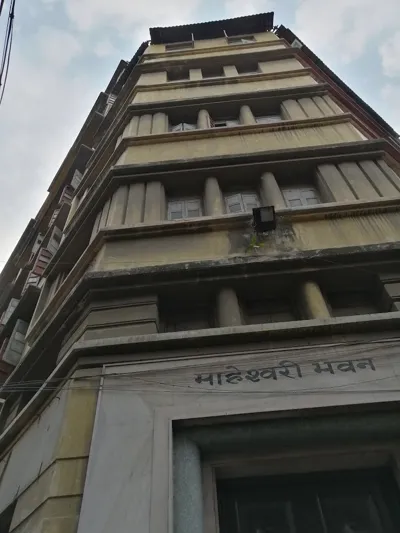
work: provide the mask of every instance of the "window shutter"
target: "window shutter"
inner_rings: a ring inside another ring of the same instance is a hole
[[[297,207],[302,205],[299,189],[284,189],[282,191],[287,205],[289,206],[287,207]]]
[[[43,235],[39,233],[34,244],[32,248],[32,251],[30,261],[34,259],[33,258],[36,254],[39,249],[41,244],[43,241],[44,237]]]
[[[70,204],[72,200],[73,196],[74,190],[71,185],[68,185],[64,187],[64,188],[59,199],[59,205],[60,205],[64,202],[68,203]]]
[[[29,272],[23,291],[24,293],[28,286],[32,285],[33,286],[40,287],[42,283],[42,276],[46,267],[50,261],[52,257],[52,253],[45,248],[41,248],[35,261],[32,270]]]
[[[20,300],[12,297],[7,308],[3,313],[1,317],[0,322],[1,325],[5,325],[10,317],[17,306]]]
[[[303,204],[306,205],[313,205],[318,204],[320,203],[317,191],[313,188],[308,188],[310,189],[304,189],[301,194],[303,200]]]
[[[109,94],[107,98],[106,107],[105,106],[104,116],[106,116],[110,110],[114,103],[117,97],[117,96],[113,94]]]
[[[0,359],[3,359],[3,355],[7,347],[7,346],[9,339],[7,338],[5,338],[2,343],[0,347]]]
[[[184,218],[184,206],[183,202],[179,201],[173,201],[168,203],[168,219],[171,220],[176,220]]]
[[[49,224],[49,228],[53,225],[57,217],[60,210],[58,207],[57,209],[55,209],[51,217]]]
[[[186,131],[193,130],[197,129],[195,124],[187,123],[183,123],[183,129]]]
[[[58,227],[54,227],[48,243],[47,246],[47,250],[53,255],[55,254],[60,245],[62,236],[62,232]]]
[[[259,204],[258,195],[254,193],[248,194],[248,193],[242,195],[243,199],[243,203],[245,211],[251,212],[253,208],[255,208],[259,207]]]
[[[73,175],[71,182],[71,187],[75,190],[79,185],[82,179],[83,174],[77,169],[76,169]]]
[[[268,115],[266,116],[262,116],[256,117],[256,122],[259,123],[266,123],[264,124],[272,123],[282,122],[282,117],[279,115]]]
[[[236,195],[231,195],[226,197],[226,203],[227,209],[229,213],[235,213],[242,212],[243,210],[243,206],[241,196],[240,194],[234,194]]]
[[[15,326],[3,355],[3,360],[11,364],[16,365],[18,364],[22,356],[23,351],[25,347],[25,337],[28,327],[28,323],[22,320],[18,319],[16,322]]]
[[[201,216],[201,204],[199,199],[193,199],[191,200],[187,200],[186,203],[186,214],[187,218],[197,217]]]
[[[173,126],[172,125],[170,131],[176,132],[179,131],[183,131],[183,123],[178,123],[180,124],[177,124]]]

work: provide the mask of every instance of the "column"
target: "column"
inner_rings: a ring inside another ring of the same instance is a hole
[[[223,215],[225,212],[223,200],[221,191],[219,185],[218,181],[215,177],[211,177],[206,179],[205,185],[204,196],[204,200],[205,214],[208,216],[216,216]]]
[[[237,76],[239,75],[237,70],[236,66],[232,65],[228,65],[223,67],[225,77],[232,77]]]
[[[195,81],[202,80],[202,72],[200,68],[196,68],[198,69],[190,69],[189,72],[189,77],[190,81]]]
[[[282,102],[281,107],[281,111],[283,119],[292,120],[299,120],[307,118],[307,115],[296,100],[287,100]]]
[[[331,315],[326,302],[318,284],[313,281],[307,281],[302,283],[300,290],[301,305],[307,319],[322,319],[329,318]]]
[[[134,225],[143,221],[143,217],[145,194],[145,183],[136,183],[129,186],[129,190],[126,209],[125,218],[123,224],[130,226]]]
[[[322,194],[324,200],[330,202],[328,201],[344,202],[353,201],[356,199],[354,194],[346,181],[335,165],[331,164],[325,164],[317,166],[317,177],[318,187]]]
[[[209,114],[207,110],[201,109],[198,114],[197,128],[200,129],[206,129],[210,128],[210,125]]]
[[[51,283],[46,279],[40,293],[39,298],[37,303],[33,314],[27,331],[26,335],[27,337],[34,326],[45,307],[48,299]]]
[[[164,133],[168,131],[168,119],[167,114],[159,112],[161,113],[156,113],[153,117],[152,128],[151,133],[154,134],[160,134]]]
[[[262,196],[264,204],[269,205],[274,205],[276,210],[286,208],[286,204],[284,198],[278,185],[275,178],[274,174],[270,172],[265,172],[261,177],[261,188]]]
[[[128,186],[120,186],[114,193],[112,197],[108,218],[108,226],[118,226],[122,225],[125,217],[125,212],[127,203],[128,193]]]
[[[382,274],[380,277],[383,291],[382,298],[383,311],[388,312],[400,311],[400,276],[396,273],[392,274]]]
[[[127,126],[126,126],[122,135],[123,138],[137,136],[138,132],[139,118],[139,116],[134,116],[130,121]]]
[[[138,133],[139,136],[148,135],[151,133],[152,121],[152,115],[150,114],[145,114],[147,115],[142,115],[139,120]]]
[[[152,223],[159,222],[165,219],[165,193],[163,184],[160,182],[148,182],[146,188],[145,200],[144,217],[144,222],[148,223]]]
[[[217,301],[217,309],[218,323],[220,327],[231,327],[238,326],[242,325],[242,320],[240,307],[236,293],[232,288],[222,288],[218,294]]]
[[[70,207],[70,208],[66,222],[64,227],[66,228],[68,226],[76,211],[80,202],[80,201],[77,195],[75,195],[72,200]]]
[[[201,462],[200,451],[197,445],[192,441],[182,436],[176,436],[173,441],[174,455],[174,459],[173,463],[174,467],[173,476],[174,483],[173,504],[174,504],[173,515],[174,533],[203,533],[203,503]]]
[[[257,122],[256,121],[252,112],[252,111],[248,105],[243,105],[240,109],[240,120],[241,124],[248,125],[254,124]]]
[[[99,225],[102,211],[100,211],[97,215],[94,221],[93,227],[89,243],[93,241],[99,230]]]
[[[323,113],[322,112],[311,98],[302,98],[298,100],[299,105],[301,106],[309,118],[319,118],[323,117]]]

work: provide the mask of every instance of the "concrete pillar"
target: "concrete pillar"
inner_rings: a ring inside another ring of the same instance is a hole
[[[353,192],[335,165],[331,164],[325,164],[317,166],[317,177],[318,187],[322,197],[325,201],[332,202],[342,202],[353,201],[356,199]]]
[[[341,114],[344,112],[329,95],[326,95],[322,97],[327,104],[332,110],[335,114]]]
[[[223,215],[225,212],[224,204],[222,194],[219,185],[218,180],[214,177],[207,178],[205,183],[204,198],[204,202],[205,212],[206,216],[216,216]]]
[[[65,228],[68,227],[68,226],[76,211],[80,202],[80,201],[77,195],[75,195],[72,200],[70,208],[67,219],[65,224]]]
[[[128,193],[128,186],[120,186],[114,193],[112,197],[108,218],[108,226],[118,226],[122,225],[125,217],[125,212],[127,203]]]
[[[145,196],[145,184],[143,183],[130,184],[129,189],[127,203],[125,217],[123,224],[128,226],[132,226],[143,221],[144,204]]]
[[[233,289],[229,288],[223,288],[218,292],[217,303],[217,309],[218,323],[220,327],[226,327],[239,326],[243,324],[242,320],[240,307],[236,293]]]
[[[277,183],[274,175],[270,172],[265,172],[261,177],[261,188],[263,203],[266,205],[274,205],[276,210],[286,208],[286,204],[284,198],[280,189]]]
[[[299,105],[300,105],[308,117],[309,118],[319,118],[323,117],[323,113],[322,112],[311,98],[302,98],[298,100]]]
[[[322,293],[317,283],[313,281],[307,281],[301,284],[300,290],[301,306],[304,311],[306,318],[311,319],[322,319],[329,318],[331,315],[329,309]]]
[[[141,118],[138,116],[134,116],[125,128],[123,133],[123,137],[133,137],[138,135],[139,118]]]
[[[400,178],[398,174],[390,167],[384,159],[381,159],[377,161],[377,165],[390,180],[394,185],[400,192]]]
[[[337,114],[332,110],[324,99],[320,96],[312,97],[314,102],[322,112],[324,116],[331,116]]]
[[[210,126],[209,114],[207,110],[203,109],[201,109],[198,114],[197,127],[199,129],[208,129]]]
[[[377,191],[373,186],[356,162],[346,162],[338,164],[338,168],[345,178],[358,199],[367,200],[371,200],[378,199],[380,196]]]
[[[196,81],[201,80],[203,79],[202,74],[202,72],[200,68],[196,68],[198,69],[190,69],[189,72],[189,77],[190,81]]]
[[[287,120],[299,120],[307,118],[307,115],[296,100],[287,100],[282,102],[281,107],[281,113],[283,118]]]
[[[99,230],[99,225],[102,212],[101,210],[97,215],[94,222],[93,227],[89,243],[90,242],[92,242]]]
[[[358,163],[360,167],[374,187],[377,189],[382,197],[398,197],[400,193],[399,191],[373,160],[365,160]]]
[[[239,75],[237,70],[236,66],[232,65],[228,65],[223,67],[225,77],[232,77],[237,76]]]
[[[46,305],[48,299],[51,283],[46,279],[40,293],[39,298],[37,303],[31,320],[26,334],[26,338],[28,336],[34,325],[44,309]]]
[[[101,214],[99,225],[99,230],[103,229],[103,228],[107,227],[108,223],[108,216],[110,208],[111,200],[112,199],[108,199],[104,205]]]
[[[144,217],[144,222],[148,223],[152,223],[159,222],[165,219],[165,193],[163,184],[160,182],[148,182],[146,188],[145,200]]]
[[[152,121],[152,116],[151,114],[148,114],[140,116],[138,130],[138,135],[141,136],[148,135],[151,133]]]
[[[156,113],[153,117],[151,134],[160,134],[164,133],[168,131],[168,118],[166,114],[164,113]]]
[[[245,125],[249,125],[257,123],[252,112],[251,108],[247,105],[243,105],[240,109],[240,123]]]
[[[174,533],[203,533],[203,509],[202,476],[200,450],[194,442],[184,437],[177,436],[173,442],[174,453],[173,468],[173,479],[174,483],[173,490],[173,526]]]

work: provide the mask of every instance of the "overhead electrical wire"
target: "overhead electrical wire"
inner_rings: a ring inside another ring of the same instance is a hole
[[[4,95],[7,82],[10,63],[11,54],[13,38],[13,33],[15,14],[15,4],[16,0],[11,0],[6,28],[6,32],[4,40],[3,48],[0,66],[0,106],[2,102]],[[4,5],[4,0],[2,1],[0,0],[0,15],[2,9]]]

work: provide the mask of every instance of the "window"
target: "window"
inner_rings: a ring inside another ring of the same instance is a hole
[[[248,36],[229,37],[227,38],[228,44],[243,44],[252,43],[256,41],[255,37],[251,35],[246,35]]]
[[[200,199],[183,199],[181,200],[172,200],[168,202],[168,220],[177,220],[198,217],[202,216],[201,201]]]
[[[268,115],[255,117],[256,122],[259,123],[267,124],[280,122],[283,120],[282,119],[281,115],[277,114],[271,114],[273,115]]]
[[[291,321],[296,319],[294,310],[289,299],[283,298],[275,299],[261,299],[249,300],[244,304],[245,312],[245,318],[246,324],[256,324],[271,323]]]
[[[246,74],[251,74],[258,73],[259,71],[259,66],[257,62],[250,62],[243,65],[236,65],[236,68],[239,74],[243,75]]]
[[[210,118],[210,127],[215,128],[231,127],[239,125],[239,120],[234,118],[223,120],[215,120],[215,121]]]
[[[194,42],[192,41],[188,41],[184,42],[167,44],[165,46],[165,50],[168,51],[176,51],[190,49],[194,47]]]
[[[164,326],[165,333],[166,332],[186,331],[204,329],[212,327],[206,309],[186,309],[188,310],[183,310],[177,313],[170,313],[166,318]]]
[[[389,471],[381,469],[372,470],[272,477],[265,477],[222,480],[217,485],[220,526],[220,533],[393,533],[399,530],[398,491],[396,484]]]
[[[210,67],[202,68],[202,77],[205,78],[215,78],[222,77],[224,76],[224,72],[222,67],[218,66],[213,66],[215,67]]]
[[[169,131],[173,132],[182,131],[188,131],[197,129],[197,125],[192,123],[186,123],[182,122],[175,125],[170,125],[169,127]]]
[[[285,200],[288,207],[297,207],[313,205],[321,203],[318,192],[315,187],[303,186],[305,187],[283,188],[282,191]]]
[[[245,193],[241,193],[229,195],[225,197],[226,208],[228,213],[252,212],[252,209],[259,207],[260,203],[257,193],[247,192]]]
[[[188,80],[189,78],[189,71],[187,68],[177,67],[178,68],[171,69],[167,71],[167,80],[172,82],[177,81]]]
[[[331,312],[334,317],[369,314],[380,312],[374,301],[373,295],[366,291],[356,291],[348,290],[348,291],[328,293],[327,298],[329,304],[331,308]]]

